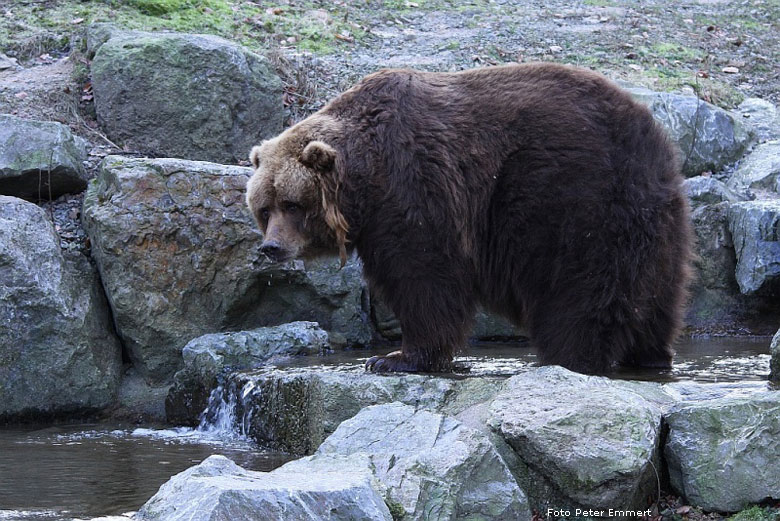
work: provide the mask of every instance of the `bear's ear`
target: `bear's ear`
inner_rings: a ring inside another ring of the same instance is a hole
[[[321,173],[328,173],[333,169],[336,158],[336,151],[330,146],[323,142],[315,140],[307,144],[303,150],[301,155],[300,160],[304,165],[312,169]]]
[[[261,146],[254,146],[250,152],[249,158],[251,163],[256,170],[259,166],[260,162],[260,156]]]

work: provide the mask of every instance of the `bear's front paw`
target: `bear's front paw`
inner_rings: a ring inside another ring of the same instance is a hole
[[[422,370],[418,365],[411,362],[404,358],[402,351],[398,350],[390,353],[384,356],[374,356],[367,360],[364,367],[368,371],[379,373],[394,372],[418,372]]]

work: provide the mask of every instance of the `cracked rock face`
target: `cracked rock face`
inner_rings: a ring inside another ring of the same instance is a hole
[[[343,422],[310,459],[312,461],[334,455],[366,454],[375,477],[384,488],[389,501],[401,507],[410,519],[530,519],[530,512],[525,495],[518,486],[508,468],[486,434],[465,426],[453,418],[444,415],[416,409],[412,406],[396,402],[365,408],[353,418]]]
[[[0,196],[0,326],[0,419],[34,414],[38,416],[88,411],[109,406],[116,396],[121,366],[121,352],[119,343],[113,331],[107,305],[94,269],[82,254],[63,255],[56,232],[43,209],[31,203],[12,197]]]
[[[351,345],[368,341],[372,334],[362,306],[363,285],[360,265],[353,260],[341,271],[336,260],[307,263],[300,261],[272,265],[260,253],[261,236],[244,203],[245,186],[251,169],[175,159],[138,159],[110,156],[105,159],[95,182],[91,184],[85,197],[82,216],[119,333],[134,364],[151,381],[168,381],[181,365],[181,349],[189,340],[207,333],[254,328],[300,320],[317,321],[323,329],[340,333]]]

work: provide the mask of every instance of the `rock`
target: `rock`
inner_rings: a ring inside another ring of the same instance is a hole
[[[761,290],[772,291],[772,287],[780,273],[780,239],[777,232],[780,220],[780,200],[767,200],[743,202],[734,204],[729,209],[729,226],[733,239],[737,259],[736,278],[742,293],[748,295],[753,294]]]
[[[668,414],[665,419],[670,429],[665,451],[671,486],[686,498],[687,503],[709,511],[734,512],[769,498],[780,499],[780,392],[766,392],[747,398],[726,398],[680,406]]]
[[[60,123],[28,120],[9,115],[0,114],[0,195],[10,195],[32,201],[55,199],[63,194],[82,191],[86,188],[88,176],[82,162],[87,158],[86,141],[72,134],[69,128]]]
[[[710,176],[697,176],[686,179],[683,183],[683,188],[693,208],[697,208],[704,205],[716,204],[723,202],[732,202],[743,201],[748,198],[743,195],[739,194],[728,187],[721,181]]]
[[[57,235],[45,212],[35,205],[13,197],[0,196],[0,344],[0,421],[22,417],[53,416],[101,409],[111,404],[116,397],[121,365],[121,347],[113,332],[107,305],[96,273],[85,257],[79,254],[63,256]]]
[[[140,521],[207,521],[221,519],[265,520],[286,519],[320,521],[363,520],[392,521],[391,514],[376,488],[376,484],[364,458],[333,458],[306,463],[305,468],[300,462],[292,462],[271,472],[256,472],[243,469],[224,456],[213,455],[201,463],[178,474],[162,485],[158,492],[133,516]]]
[[[730,327],[744,315],[741,311],[742,305],[739,288],[735,278],[736,260],[731,234],[728,229],[729,202],[720,203],[704,205],[694,208],[691,215],[696,237],[695,247],[697,255],[695,260],[696,274],[691,287],[692,298],[687,313],[686,324],[693,327],[720,326]]]
[[[780,113],[775,105],[768,101],[758,98],[746,98],[738,107],[736,112],[742,115],[742,122],[755,133],[760,142],[780,138]]]
[[[696,256],[695,263],[696,271],[691,287],[691,297],[685,319],[686,326],[697,332],[709,334],[739,333],[770,334],[776,330],[780,315],[771,295],[742,295],[736,277],[736,256],[729,226],[729,203],[724,201],[716,204],[705,204],[694,207],[691,216],[696,236],[695,247]]]
[[[246,159],[252,146],[279,133],[282,129],[283,114],[281,81],[264,58],[222,38],[208,35],[167,33],[115,32],[108,31],[93,31],[93,48],[104,38],[108,39],[98,47],[91,65],[92,80],[97,118],[102,128],[112,140],[149,155],[232,163]]]
[[[601,377],[589,377],[555,366],[549,366],[508,379],[501,393],[491,402],[489,424],[494,431],[509,444],[519,458],[512,469],[535,510],[546,513],[548,508],[580,508],[607,510],[611,508],[640,509],[646,508],[648,498],[657,496],[657,474],[662,412],[671,405],[672,399],[655,384],[615,381]]]
[[[16,58],[10,58],[4,54],[0,52],[0,71],[14,70],[19,70],[22,68],[18,64]]]
[[[481,519],[512,520],[531,519],[531,513],[525,496],[518,486],[506,465],[485,434],[465,426],[454,418],[418,409],[412,406],[395,402],[366,408],[352,418],[341,423],[334,433],[328,437],[309,461],[316,461],[323,456],[365,454],[368,458],[375,476],[385,489],[384,496],[389,503],[400,506],[405,513],[404,519],[432,519],[461,520]]]
[[[743,126],[740,120],[730,113],[695,97],[676,94],[655,92],[642,88],[629,88],[628,91],[638,100],[648,105],[656,120],[663,124],[680,149],[683,174],[687,177],[695,176],[707,171],[717,172],[739,159],[753,139],[751,132]]]
[[[756,190],[776,191],[780,176],[780,140],[776,140],[757,145],[749,155],[740,162],[728,181],[728,187],[735,191],[743,191],[748,188]]]
[[[780,330],[773,336],[770,346],[771,359],[770,366],[771,373],[770,374],[770,379],[776,382],[780,382]]]
[[[201,335],[226,330],[241,330],[302,320],[317,321],[324,329],[341,333],[352,345],[366,342],[372,337],[369,322],[363,307],[364,291],[360,265],[353,261],[339,271],[337,259],[307,263],[295,261],[281,265],[269,263],[259,252],[261,237],[244,203],[244,192],[250,169],[174,159],[137,159],[109,156],[104,160],[97,179],[87,190],[82,215],[119,333],[134,364],[152,381],[168,381],[181,364],[181,348],[190,340]]]
[[[256,368],[275,356],[307,354],[320,354],[328,350],[328,334],[313,322],[294,322],[283,325],[230,333],[216,333],[200,336],[187,343],[182,350],[184,367],[174,375],[174,384],[170,389],[166,401],[166,415],[169,423],[178,424],[193,424],[200,414],[207,406],[209,394],[217,385],[217,378],[227,370],[236,371]]]
[[[115,406],[111,410],[109,416],[112,421],[124,423],[143,424],[164,424],[166,420],[165,400],[169,390],[169,385],[150,385],[133,366],[126,368],[122,374]]]
[[[367,406],[398,401],[423,409],[454,415],[477,403],[485,402],[497,393],[503,377],[486,377],[457,379],[408,374],[381,376],[365,372],[361,364],[346,368],[330,366],[322,368],[284,369],[267,368],[252,372],[240,372],[230,376],[225,388],[226,400],[236,403],[236,417],[245,433],[262,445],[293,454],[312,454],[327,436],[334,432],[341,423]]]
[[[125,37],[133,35],[141,36],[143,33],[135,31],[128,31],[120,29],[114,24],[102,22],[90,24],[86,32],[87,57],[93,58],[99,48],[110,39],[116,36],[121,36]]]

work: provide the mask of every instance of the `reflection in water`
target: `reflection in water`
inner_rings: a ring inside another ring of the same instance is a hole
[[[171,476],[201,461],[212,454],[223,454],[245,468],[268,471],[289,460],[290,456],[261,450],[243,437],[226,435],[219,429],[135,429],[125,427],[88,424],[55,426],[41,429],[29,428],[0,429],[0,521],[80,519],[98,516],[115,515],[137,510]],[[736,393],[751,392],[766,379],[769,372],[769,338],[711,338],[688,340],[677,344],[674,368],[670,371],[619,371],[614,377],[666,382],[676,381],[674,392],[686,400],[688,382],[732,382]],[[537,364],[536,352],[527,344],[501,345],[472,345],[456,362],[466,370],[459,377],[486,375],[510,375],[529,370]],[[362,372],[362,364],[368,357],[388,351],[384,350],[340,351],[328,356],[293,358],[276,365],[302,369],[321,366],[330,371]],[[690,396],[702,396],[699,389]],[[231,410],[227,407],[223,410],[228,417]]]

